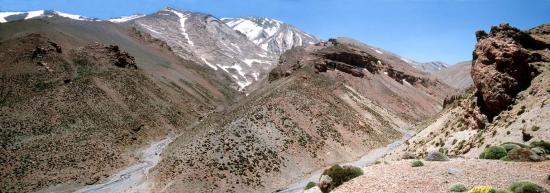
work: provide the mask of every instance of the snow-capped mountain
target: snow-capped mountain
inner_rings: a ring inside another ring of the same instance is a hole
[[[65,13],[57,11],[47,10],[35,10],[37,11],[17,12],[0,12],[0,23],[3,23],[13,21],[30,19],[34,18],[47,17],[62,17],[77,20],[95,21],[99,21],[98,19],[87,17],[82,16],[74,14]]]
[[[124,23],[133,26],[150,34],[154,37],[167,42],[174,52],[183,58],[195,61],[218,71],[228,74],[236,84],[234,85],[240,90],[265,76],[275,65],[276,55],[257,46],[240,33],[227,26],[224,22],[213,16],[206,14],[179,10],[171,8],[166,8],[153,14],[142,17],[131,19]]]
[[[255,44],[259,46],[263,49],[279,55],[293,47],[314,44],[321,41],[320,39],[309,34],[291,25],[274,19],[259,17],[245,17],[243,18],[224,18],[222,19],[229,27],[242,33]]]
[[[121,23],[136,19],[142,17],[147,16],[143,14],[134,14],[136,15],[125,16],[109,19],[108,21],[115,23]]]

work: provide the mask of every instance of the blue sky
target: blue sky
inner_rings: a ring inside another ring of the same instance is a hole
[[[344,36],[353,38],[368,44],[379,47],[406,57],[422,62],[437,60],[452,63],[471,59],[471,53],[475,42],[474,31],[481,29],[488,30],[491,25],[507,22],[522,29],[527,29],[545,23],[550,23],[550,0],[380,0],[376,1],[372,0],[165,0],[7,0],[0,0],[0,11],[19,11],[43,9],[55,10],[103,19],[137,13],[152,13],[167,6],[185,10],[209,13],[218,17],[259,16],[275,18],[295,25],[307,32],[325,39]]]

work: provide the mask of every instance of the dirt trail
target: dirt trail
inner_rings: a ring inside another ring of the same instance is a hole
[[[76,193],[101,193],[105,192],[118,193],[128,193],[149,192],[149,181],[148,175],[150,170],[157,165],[161,158],[161,153],[172,141],[174,137],[168,137],[160,141],[153,143],[147,148],[143,150],[139,162],[130,166],[114,175],[105,183],[88,186],[76,191]]]
[[[404,129],[400,128],[399,130],[403,135],[403,137],[384,147],[374,149],[368,152],[362,156],[358,159],[354,161],[339,163],[341,165],[350,165],[362,168],[373,164],[377,160],[384,157],[387,154],[391,152],[402,144],[414,135],[414,131],[408,129]],[[278,192],[285,193],[295,193],[303,191],[308,182],[317,182],[321,175],[324,170],[331,166],[328,166],[312,172],[308,176],[301,180],[293,183],[285,188],[285,189]]]

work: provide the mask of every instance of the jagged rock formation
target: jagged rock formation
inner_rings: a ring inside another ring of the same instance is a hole
[[[289,24],[274,19],[259,17],[246,17],[242,18],[221,18],[231,28],[238,31],[246,36],[251,41],[265,50],[279,55],[292,48],[302,46],[306,46],[320,42],[320,39],[309,34]]]
[[[430,151],[437,150],[446,152],[452,156],[464,156],[470,158],[477,158],[484,148],[491,145],[499,145],[506,142],[511,142],[525,144],[541,140],[549,141],[550,132],[550,107],[548,103],[550,83],[550,56],[548,35],[550,30],[547,25],[540,26],[528,31],[521,31],[506,24],[493,27],[490,34],[482,32],[477,32],[478,42],[474,52],[474,60],[472,66],[472,77],[476,87],[469,89],[464,93],[447,99],[446,109],[439,116],[427,121],[419,126],[420,132],[387,158],[398,159],[404,155],[412,154],[416,157],[421,157]]]
[[[501,24],[500,26],[492,28],[489,35],[482,31],[476,33],[478,42],[473,53],[472,76],[475,85],[484,102],[479,105],[484,105],[488,112],[484,112],[491,118],[499,113],[512,103],[516,94],[528,87],[531,80],[537,73],[533,68],[529,66],[529,63],[542,60],[540,54],[532,53],[527,49],[535,49],[543,47],[543,43],[532,38],[528,33],[521,31],[506,24]]]
[[[95,63],[92,65],[112,65],[123,68],[132,68],[137,69],[135,58],[131,56],[126,52],[120,50],[120,48],[116,45],[104,46],[100,44],[92,44],[94,45],[89,45],[82,48],[78,49],[73,52],[74,56],[77,58],[78,62]]]

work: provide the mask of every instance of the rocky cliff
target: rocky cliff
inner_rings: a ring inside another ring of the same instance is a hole
[[[396,159],[403,155],[414,155],[420,157],[424,155],[429,151],[438,150],[446,152],[450,155],[455,156],[459,155],[471,158],[477,157],[488,145],[497,145],[507,142],[526,144],[541,140],[549,141],[550,131],[550,122],[548,122],[550,115],[550,108],[547,104],[550,96],[550,55],[548,34],[550,30],[546,24],[527,31],[522,31],[507,24],[491,27],[491,33],[481,31],[476,33],[478,41],[473,54],[472,75],[475,87],[454,98],[440,115],[424,123],[421,131],[398,150],[390,157]]]

